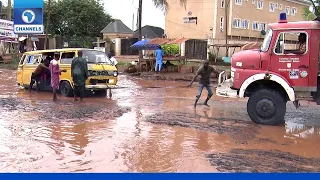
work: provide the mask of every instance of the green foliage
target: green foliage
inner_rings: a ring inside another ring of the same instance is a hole
[[[2,10],[4,14],[7,14],[9,8],[7,7],[9,6],[4,6]],[[14,15],[13,6],[11,9],[11,18],[13,22]]]
[[[156,8],[158,8],[164,11],[167,11],[169,9],[169,5],[167,0],[152,0]],[[186,8],[186,4],[188,0],[178,0],[180,1],[180,5],[184,7],[185,8]]]
[[[304,7],[303,10],[303,14],[302,15],[304,20],[308,20],[308,21],[316,19],[316,15],[310,11],[308,7]],[[320,7],[318,7],[319,12],[320,11]]]
[[[76,37],[79,39],[84,39],[87,37],[101,37],[101,31],[111,20],[111,16],[105,12],[103,6],[99,0],[61,0],[57,1],[51,0],[50,13],[51,11],[48,33],[54,35],[59,35],[63,36],[67,38],[72,38]],[[45,3],[44,20],[45,25],[48,17],[48,1],[46,1]],[[81,45],[82,47],[87,45],[86,43]]]
[[[213,53],[209,52],[208,51],[209,61],[214,61],[216,57],[217,56]]]
[[[96,40],[95,38],[91,37],[82,37],[74,36],[72,37],[66,41],[69,42],[68,47],[71,48],[80,48],[78,47],[85,48],[93,48],[93,46],[92,42]]]
[[[316,14],[312,13],[309,9],[309,7],[304,7],[303,10],[302,15],[305,21],[306,20],[313,20],[317,18]],[[315,0],[312,2],[316,3],[319,3],[319,0]],[[318,11],[320,12],[320,6],[317,6]]]
[[[170,45],[163,45],[162,48],[163,50],[165,55],[173,56],[177,54],[179,54],[180,50],[179,46],[174,44]]]

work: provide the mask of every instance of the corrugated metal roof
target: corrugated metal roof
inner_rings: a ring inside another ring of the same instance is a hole
[[[114,21],[109,23],[101,32],[101,33],[108,34],[118,33],[123,34],[131,34],[134,32],[124,24],[121,20],[115,19]]]
[[[142,36],[145,36],[143,37],[149,39],[156,38],[161,38],[164,33],[164,30],[161,28],[153,26],[145,25],[147,26],[142,27],[141,32],[142,30]],[[139,36],[139,32],[137,29],[134,33],[133,37],[138,38]]]
[[[175,39],[165,44],[179,44],[183,43],[188,40],[190,39],[187,38],[178,38],[180,39]]]
[[[151,39],[147,44],[156,44],[161,45],[165,44],[170,41],[170,39],[164,38],[153,38],[155,39]]]

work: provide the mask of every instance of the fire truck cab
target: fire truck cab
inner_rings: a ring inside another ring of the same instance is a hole
[[[284,124],[284,119],[286,112],[286,105],[288,101],[292,101],[296,108],[299,108],[299,100],[315,101],[320,105],[320,73],[319,69],[320,55],[320,22],[316,20],[312,21],[287,22],[286,13],[280,13],[280,22],[270,24],[260,49],[241,51],[234,54],[231,60],[231,78],[227,80],[225,72],[219,73],[219,84],[216,90],[217,96],[232,97],[238,97],[242,98],[249,97],[247,104],[247,112],[252,121],[259,124],[270,125],[277,125]]]

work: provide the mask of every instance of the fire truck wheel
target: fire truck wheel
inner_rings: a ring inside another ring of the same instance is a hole
[[[268,89],[260,89],[252,94],[249,98],[247,105],[247,111],[251,120],[258,124],[269,125],[280,125],[284,124],[284,118],[286,111],[286,103],[284,99],[281,95],[281,94],[275,91]]]

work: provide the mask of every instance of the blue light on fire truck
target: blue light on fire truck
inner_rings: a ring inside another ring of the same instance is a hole
[[[287,17],[285,12],[281,12],[283,13],[280,13],[280,19],[279,23],[286,23],[287,21]]]

